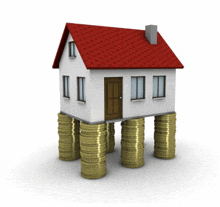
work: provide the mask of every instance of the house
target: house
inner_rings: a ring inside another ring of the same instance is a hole
[[[59,69],[60,95],[60,117],[66,117],[71,119],[78,123],[81,122],[83,127],[100,126],[120,121],[127,124],[126,121],[138,119],[141,120],[148,116],[162,117],[158,123],[163,119],[170,120],[169,115],[173,116],[175,113],[175,93],[176,69],[183,69],[182,64],[157,30],[157,26],[153,25],[146,26],[145,30],[129,29],[89,25],[66,23],[66,24],[52,68]]]

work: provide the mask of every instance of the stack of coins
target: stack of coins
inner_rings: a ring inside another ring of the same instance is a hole
[[[115,133],[114,127],[114,123],[107,123],[106,126],[107,133],[106,138],[106,142],[107,146],[105,147],[107,147],[106,152],[109,153],[113,152],[114,151],[115,141],[114,135]]]
[[[176,113],[171,113],[173,114],[168,114],[160,116],[155,116],[155,124],[154,141],[155,145],[154,146],[154,156],[158,158],[165,159],[171,159],[175,157],[175,142],[176,122]]]
[[[144,118],[141,118],[137,119],[133,119],[124,121],[121,123],[122,129],[121,134],[122,132],[121,149],[121,164],[125,167],[132,168],[136,168],[140,167],[144,165],[144,126],[145,128],[144,122]]]
[[[104,176],[105,176],[106,172],[107,172],[106,165],[106,124],[100,124],[92,125],[84,123],[81,123],[80,128],[81,133],[80,134],[80,138],[81,146],[80,144],[81,164],[81,176],[85,178],[92,179],[100,178]]]
[[[76,120],[65,115],[59,113],[58,116],[58,123],[59,145],[58,150],[59,148],[59,157],[61,160],[68,161],[72,161],[77,159],[80,158],[80,148],[79,135],[79,131],[80,121]]]

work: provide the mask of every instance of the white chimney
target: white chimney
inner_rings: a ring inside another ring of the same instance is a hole
[[[157,25],[148,25],[146,26],[145,27],[145,36],[150,43],[151,44],[157,44]]]

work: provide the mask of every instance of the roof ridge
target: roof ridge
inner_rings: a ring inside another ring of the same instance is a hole
[[[73,25],[77,25],[92,26],[96,27],[111,28],[120,29],[133,30],[144,31],[146,30],[138,29],[125,28],[115,27],[109,26],[95,25],[86,24],[76,23],[71,23],[67,22],[66,25],[68,24]]]

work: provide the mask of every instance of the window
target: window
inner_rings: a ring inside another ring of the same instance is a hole
[[[77,79],[78,85],[78,100],[80,101],[84,101],[85,102],[86,101],[85,88],[85,78],[83,77],[79,77],[77,78],[78,80]]]
[[[63,76],[63,96],[69,98],[70,97],[69,94],[69,76]]]
[[[69,42],[69,57],[76,57],[75,50],[75,44],[72,40],[72,42]]]
[[[165,76],[154,76],[153,79],[153,98],[164,97],[165,97]]]
[[[144,99],[145,97],[145,77],[132,77],[131,80],[131,100],[140,99]]]

